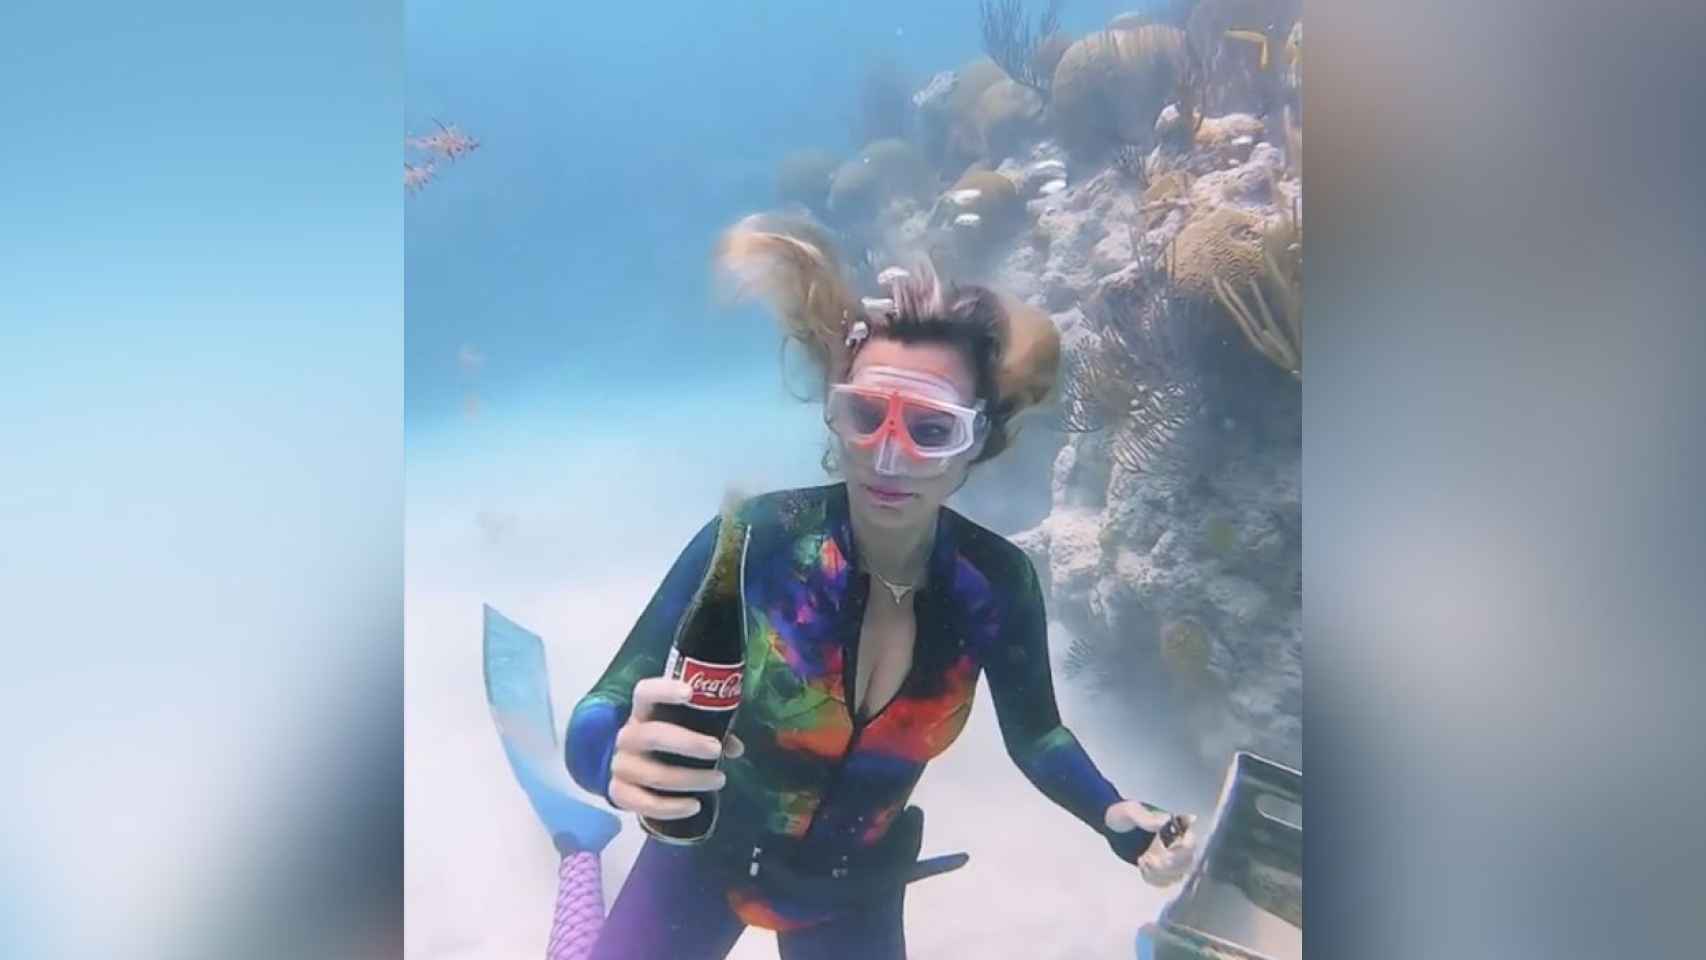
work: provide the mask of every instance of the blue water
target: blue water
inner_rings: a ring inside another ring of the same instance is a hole
[[[976,2],[803,3],[768,0],[734,3],[525,3],[497,6],[411,0],[406,27],[408,134],[430,133],[434,117],[458,125],[483,143],[406,203],[406,413],[409,438],[459,424],[469,378],[457,365],[457,351],[470,344],[486,359],[477,380],[483,403],[517,394],[540,402],[703,389],[768,390],[777,381],[775,326],[759,311],[719,309],[711,298],[707,255],[720,228],[772,202],[775,164],[790,150],[813,145],[848,154],[858,147],[859,82],[873,57],[892,57],[920,87],[934,73],[982,55]],[[1081,33],[1141,4],[1074,0],[1062,12],[1063,28]]]

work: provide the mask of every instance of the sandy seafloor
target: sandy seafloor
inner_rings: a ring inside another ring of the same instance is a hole
[[[823,431],[816,407],[788,403],[773,380],[672,395],[614,396],[577,404],[525,402],[410,435],[408,446],[406,631],[406,909],[410,960],[510,960],[543,955],[555,892],[555,852],[509,773],[484,702],[480,658],[480,605],[488,602],[545,638],[559,723],[606,665],[677,552],[714,510],[725,481],[754,491],[827,482],[817,463]],[[1131,957],[1136,928],[1157,913],[1167,894],[1149,887],[1091,831],[1033,789],[1004,752],[986,686],[980,689],[972,720],[952,749],[929,767],[914,797],[927,813],[926,854],[968,851],[968,867],[915,885],[908,899],[908,953],[917,960],[974,957],[1054,960]],[[1160,797],[1168,773],[1147,763],[1143,730],[1118,729],[1106,708],[1061,682],[1055,679],[1063,716],[1108,777],[1129,796]],[[644,836],[629,815],[604,856],[607,902],[613,901]],[[773,933],[749,929],[730,955],[744,960],[777,956]]]

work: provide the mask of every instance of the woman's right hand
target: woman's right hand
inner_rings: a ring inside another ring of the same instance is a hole
[[[651,756],[656,751],[712,762],[722,756],[737,757],[745,750],[737,737],[729,733],[726,747],[710,737],[669,722],[651,719],[655,706],[660,703],[687,703],[693,692],[687,683],[661,676],[640,680],[633,690],[631,715],[616,737],[612,761],[609,797],[618,808],[659,820],[685,819],[697,813],[701,804],[696,798],[664,796],[655,791],[703,792],[721,789],[727,779],[721,771],[674,765]]]

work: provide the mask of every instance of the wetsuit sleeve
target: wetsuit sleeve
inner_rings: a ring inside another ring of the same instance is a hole
[[[580,786],[608,801],[615,738],[631,713],[633,687],[642,679],[662,675],[677,625],[710,564],[720,520],[715,518],[705,525],[682,551],[598,681],[572,710],[565,738],[565,760],[570,775]]]
[[[1009,756],[1032,784],[1050,799],[1102,835],[1119,858],[1131,863],[1148,846],[1153,834],[1138,828],[1122,834],[1107,829],[1104,819],[1107,808],[1122,799],[1116,788],[1102,775],[1074,735],[1060,721],[1048,657],[1046,612],[1038,579],[1029,558],[1015,550],[1017,573],[1010,580],[1011,602],[1001,640],[985,667],[1001,733]]]

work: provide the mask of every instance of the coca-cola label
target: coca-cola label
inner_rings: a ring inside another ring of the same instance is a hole
[[[732,710],[739,706],[741,695],[744,663],[717,664],[682,655],[672,649],[669,676],[689,683],[693,692],[689,705],[698,709],[721,711]]]

